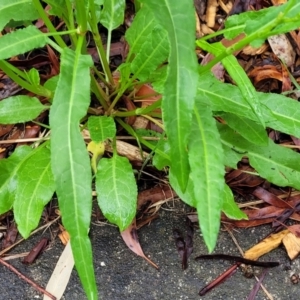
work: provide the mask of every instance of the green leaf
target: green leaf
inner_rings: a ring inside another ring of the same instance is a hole
[[[251,165],[258,172],[260,176],[266,179],[270,182],[279,186],[290,186],[300,190],[300,167],[299,163],[300,155],[290,149],[285,148],[279,145],[274,144],[272,140],[269,140],[269,145],[264,147],[252,144],[237,134],[227,126],[225,125],[218,124],[219,131],[221,136],[222,143],[230,148],[234,147],[235,151],[244,152],[244,156],[248,156]]]
[[[177,177],[178,183],[183,192],[186,188],[188,181],[190,168],[187,154],[188,154],[189,129],[192,121],[192,113],[196,92],[198,77],[196,56],[194,51],[195,47],[195,38],[194,34],[195,28],[195,9],[192,1],[186,0],[175,2],[171,0],[164,0],[160,1],[152,0],[146,0],[142,1],[152,12],[158,23],[167,31],[170,44],[170,52],[168,68],[168,74],[163,95],[162,107],[163,113],[163,119],[171,149],[171,170]]]
[[[138,53],[141,48],[147,40],[149,36],[157,24],[156,23],[152,12],[147,6],[143,6],[139,11],[135,17],[130,27],[126,30],[125,37],[130,47],[130,50],[126,61],[131,61],[134,53]]]
[[[45,2],[51,7],[48,12],[49,14],[57,16],[61,18],[64,16],[66,17],[68,16],[67,13],[68,9],[67,11],[66,1],[64,0],[44,0],[44,2]]]
[[[254,121],[247,119],[248,118],[238,116],[234,114],[228,113],[221,113],[217,115],[221,117],[226,121],[226,122],[229,127],[235,130],[245,138],[254,144],[261,145],[267,145],[268,143],[268,137],[265,129],[259,124],[258,124]]]
[[[210,103],[213,111],[219,112],[222,111],[231,113],[253,120],[257,120],[256,116],[244,98],[239,89],[239,88],[230,84],[225,84],[219,81],[210,74],[203,74],[198,83],[198,91],[197,93],[204,103]],[[293,135],[300,138],[300,119],[297,113],[300,109],[300,103],[299,103],[293,99],[288,98],[282,95],[270,93],[261,93],[257,93],[258,98],[261,103],[262,115],[266,125],[271,128]]]
[[[119,26],[123,23],[124,17],[125,5],[125,1],[123,0],[104,0],[103,3],[103,9],[100,16],[100,21],[104,27],[105,27],[110,31],[111,31]]]
[[[98,170],[96,176],[96,186],[98,202],[100,208],[106,218],[111,222],[117,225],[121,231],[125,230],[131,223],[136,214],[137,200],[137,188],[131,165],[126,157],[122,157],[115,154],[111,159],[103,158],[100,161],[98,165]]]
[[[27,80],[33,85],[35,86],[39,86],[40,84],[40,78],[38,70],[34,68],[31,68],[28,73],[25,70],[25,75],[27,76]]]
[[[113,118],[112,117],[102,116],[90,116],[88,120],[88,128],[90,133],[91,139],[95,142],[102,142],[108,139],[112,139],[115,137],[116,133],[116,126]]]
[[[67,48],[62,50],[61,59],[61,69],[60,76],[50,112],[51,140],[51,157],[52,169],[55,180],[59,204],[62,216],[63,223],[71,238],[70,240],[76,267],[85,290],[89,299],[97,299],[97,292],[93,267],[92,250],[88,234],[90,223],[92,200],[92,191],[91,187],[92,179],[89,157],[84,141],[80,132],[79,125],[80,121],[86,114],[90,101],[90,68],[93,63],[91,57],[86,55],[82,55]]]
[[[244,32],[248,35],[260,32],[259,39],[252,42],[251,44],[254,46],[258,46],[262,42],[268,37],[274,35],[288,32],[296,29],[300,27],[300,5],[299,1],[290,0],[289,2],[278,6],[274,6],[264,9],[257,11],[249,11],[231,16],[226,20],[225,25],[226,29],[233,29],[225,33],[225,38],[230,39],[234,38],[240,33]],[[288,6],[290,6],[283,19],[279,19]],[[278,20],[277,25],[274,21]],[[273,24],[275,26],[268,27]]]
[[[48,37],[45,35],[34,26],[29,26],[27,27],[13,32],[5,35],[0,38],[0,60],[7,59],[13,56],[19,55],[34,49],[43,47],[46,43]]]
[[[31,152],[32,148],[28,146],[20,146],[22,147],[17,147],[13,153],[9,158],[0,160],[0,171],[1,169],[0,176],[0,215],[6,212],[12,208],[13,203],[15,199],[15,192],[17,188],[17,182],[15,179],[16,175],[21,167],[23,162],[26,158]]]
[[[17,181],[17,186],[15,200],[13,205],[14,215],[19,231],[24,238],[28,238],[31,231],[37,227],[44,207],[50,200],[55,190],[55,185],[51,169],[50,158],[50,150],[46,144],[40,146],[30,153],[23,162],[14,179]]]
[[[10,20],[19,21],[23,21],[34,20],[38,19],[39,15],[33,4],[32,0],[1,0],[0,5],[0,31],[2,31],[5,26]]]
[[[34,97],[31,97],[23,95],[13,96],[5,99],[0,102],[0,124],[12,124],[24,122],[32,120],[36,118],[46,107],[42,105],[38,99]]]
[[[162,63],[166,60],[169,52],[169,46],[167,38],[167,32],[162,28],[158,27],[153,30],[137,53],[131,64],[131,69],[134,76],[138,78],[142,81],[146,81],[151,73]]]
[[[248,217],[244,212],[240,210],[234,199],[231,189],[225,184],[224,189],[224,194],[222,210],[226,215],[229,218],[237,220],[246,219],[248,219]]]
[[[153,164],[158,170],[162,170],[164,167],[169,166],[170,166],[170,160],[164,156],[160,155],[159,152],[160,151],[156,151],[157,150],[159,150],[168,155],[169,157],[170,150],[170,146],[168,142],[166,140],[162,139],[160,139],[155,149],[155,152],[154,156],[153,157]],[[179,194],[180,193],[180,189],[178,188],[177,190]]]
[[[210,107],[202,104],[198,97],[196,101],[189,145],[189,160],[191,168],[191,176],[194,186],[194,194],[196,197],[196,204],[198,215],[200,222],[200,227],[206,244],[210,252],[214,249],[217,239],[220,223],[220,215],[222,206],[224,191],[224,176],[223,153],[219,134]]]
[[[197,208],[197,201],[194,194],[194,184],[192,179],[190,176],[189,178],[186,190],[183,193],[178,183],[176,176],[170,170],[169,175],[169,180],[172,187],[175,191],[181,200],[183,201],[190,206]]]
[[[224,165],[232,168],[237,169],[237,164],[242,158],[242,157],[246,155],[247,151],[240,151],[236,150],[234,146],[230,148],[230,147],[224,144],[222,144],[224,155]]]
[[[229,55],[222,60],[222,63],[234,81],[235,81],[239,88],[246,101],[250,106],[257,117],[257,121],[259,121],[265,128],[264,120],[262,116],[261,107],[256,91],[250,80],[244,70],[238,62],[234,55]],[[211,45],[204,41],[201,40],[196,43],[203,49],[208,51],[216,56],[220,55],[222,52],[226,52],[226,48],[219,42]]]

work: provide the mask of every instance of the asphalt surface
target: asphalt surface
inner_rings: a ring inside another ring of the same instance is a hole
[[[173,229],[177,228],[184,232],[186,227],[185,214],[190,209],[179,201],[175,201],[175,207],[164,207],[169,210],[161,209],[159,213],[160,217],[138,231],[140,242],[145,254],[161,268],[156,270],[144,260],[131,252],[124,243],[116,227],[108,226],[92,226],[90,233],[93,246],[96,278],[99,292],[99,299],[110,300],[128,299],[133,300],[152,300],[161,299],[166,300],[195,299],[247,299],[248,296],[256,281],[254,278],[248,279],[239,270],[230,278],[203,297],[198,296],[199,290],[207,283],[231,266],[231,262],[215,260],[195,261],[195,257],[201,254],[208,254],[200,233],[196,229],[194,240],[194,251],[189,260],[188,270],[182,271],[180,258],[176,249],[173,236]],[[270,261],[279,261],[281,265],[273,269],[269,269],[263,283],[273,299],[284,300],[299,300],[300,284],[293,284],[290,279],[292,273],[300,274],[300,263],[298,258],[291,262],[282,246],[261,258],[261,260]],[[40,285],[45,287],[64,247],[57,237],[54,246],[43,254],[34,264],[29,266],[21,263],[21,259],[16,259],[9,261],[17,269]],[[0,299],[6,300],[35,299],[43,299],[42,295],[5,267],[0,264]],[[243,250],[247,250],[268,234],[270,226],[261,226],[259,227],[234,231],[235,236]],[[62,300],[86,299],[77,274],[74,270]],[[221,231],[215,253],[239,255],[237,248],[226,231]],[[30,251],[33,245],[43,237],[49,237],[51,232],[47,231],[43,234],[39,233],[25,241],[10,252],[19,253]],[[269,299],[261,289],[255,299]]]

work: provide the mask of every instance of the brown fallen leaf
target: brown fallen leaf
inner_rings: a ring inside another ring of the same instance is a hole
[[[286,234],[282,240],[288,255],[291,260],[295,259],[298,256],[300,252],[300,238],[295,236],[293,233],[290,232]]]
[[[136,221],[134,218],[134,220],[128,228],[121,232],[121,235],[128,248],[136,254],[143,258],[150,264],[157,269],[159,269],[159,267],[153,262],[144,254],[138,239],[137,231],[136,226]]]
[[[9,247],[15,243],[17,237],[18,231],[16,224],[17,223],[12,223],[8,229],[7,228],[7,233],[5,238],[2,243],[2,248],[4,249]]]
[[[252,260],[256,260],[263,255],[269,252],[278,247],[281,243],[283,239],[289,232],[290,231],[286,229],[278,233],[272,234],[268,237],[264,239],[260,242],[251,248],[247,250],[244,254],[244,258],[250,259]]]
[[[269,204],[280,208],[292,208],[290,204],[288,202],[284,201],[275,195],[269,192],[261,187],[258,187],[251,193],[255,196]]]
[[[23,260],[22,263],[27,264],[32,264],[41,254],[45,249],[46,248],[48,243],[48,239],[46,238],[42,238],[36,246],[35,244],[35,246]]]
[[[147,202],[150,201],[151,205],[159,201],[176,197],[177,195],[172,189],[170,186],[164,185],[158,185],[154,187],[143,191],[138,194],[137,206],[138,210]]]

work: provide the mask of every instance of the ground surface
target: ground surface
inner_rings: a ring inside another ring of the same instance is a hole
[[[156,270],[142,259],[131,252],[125,245],[116,228],[109,226],[91,226],[91,238],[93,245],[96,277],[99,291],[103,300],[117,300],[124,299],[139,300],[143,299],[148,300],[162,299],[166,300],[193,299],[246,299],[255,282],[255,279],[246,279],[240,270],[224,283],[203,297],[198,296],[199,289],[203,287],[207,282],[216,277],[232,264],[228,262],[212,260],[199,262],[193,259],[198,255],[207,253],[198,229],[195,234],[194,245],[194,251],[189,262],[189,267],[186,271],[182,271],[179,256],[176,250],[172,232],[173,228],[185,230],[185,218],[183,213],[189,209],[176,201],[176,210],[172,212],[163,210],[160,211],[160,218],[139,230],[140,242],[146,255],[159,265],[160,271]],[[274,299],[289,300],[299,300],[300,285],[291,284],[290,278],[291,272],[300,273],[299,258],[291,264],[283,248],[278,248],[260,260],[266,260],[281,261],[281,266],[269,270],[264,282],[267,289],[272,295]],[[24,274],[42,286],[46,286],[48,280],[63,249],[61,242],[57,239],[56,243],[50,250],[46,252],[31,266],[22,265],[20,258],[9,262]],[[26,300],[43,299],[42,295],[36,291],[3,266],[0,266],[0,299],[11,300]],[[251,247],[267,234],[270,229],[267,225],[255,228],[244,229],[234,233],[241,247],[245,250]],[[67,300],[86,299],[75,270],[72,275],[63,299]],[[227,232],[221,231],[215,253],[239,255],[237,249]],[[29,251],[34,244],[42,237],[38,232],[37,237],[32,237],[11,252],[15,253]],[[260,290],[256,299],[269,299]],[[287,270],[290,266],[293,270]],[[47,236],[47,232],[43,235]]]

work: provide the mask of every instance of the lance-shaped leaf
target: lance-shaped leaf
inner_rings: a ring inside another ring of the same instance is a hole
[[[88,120],[88,128],[90,133],[91,139],[95,142],[103,142],[107,139],[113,139],[116,134],[116,128],[113,117],[101,116],[90,116]]]
[[[60,76],[50,112],[51,138],[51,157],[52,169],[55,180],[58,199],[64,225],[71,237],[71,245],[77,270],[87,295],[89,299],[97,299],[97,292],[93,268],[92,253],[90,241],[88,237],[88,231],[90,223],[92,198],[91,184],[92,180],[90,164],[88,153],[79,128],[79,122],[86,114],[90,101],[90,68],[92,65],[92,60],[90,56],[82,55],[67,48],[62,51],[61,60],[61,69]]]
[[[0,60],[6,59],[29,51],[33,49],[42,47],[46,44],[47,36],[45,35],[34,26],[30,26],[13,32],[5,35],[1,37],[0,42]]]
[[[111,39],[111,34],[112,30],[116,28],[123,23],[124,18],[125,6],[125,0],[104,0],[103,3],[103,9],[101,12],[100,17],[100,21],[102,25],[108,29],[107,48],[107,60],[109,60],[109,55]]]
[[[239,208],[237,204],[234,199],[234,197],[231,190],[228,185],[225,184],[224,187],[224,194],[223,201],[222,210],[226,215],[229,218],[239,220],[244,219],[248,219],[247,215],[242,211]]]
[[[220,224],[220,215],[222,207],[224,192],[224,176],[223,153],[219,135],[210,107],[201,103],[197,97],[195,106],[189,146],[189,160],[191,168],[191,176],[194,186],[194,192],[199,220],[200,220],[200,227],[206,244],[210,252],[214,249],[216,242]]]
[[[238,62],[234,55],[229,55],[222,60],[222,64],[223,64],[227,71],[236,83],[245,99],[252,109],[257,118],[263,126],[262,125],[262,129],[265,127],[264,120],[262,116],[261,108],[261,104],[256,91],[250,80],[245,72]],[[198,46],[207,51],[208,51],[216,56],[220,55],[222,52],[226,52],[226,48],[219,42],[211,45],[205,41],[197,41]]]
[[[125,1],[123,0],[104,0],[103,3],[103,9],[100,16],[100,21],[104,27],[105,27],[110,31],[111,31],[119,26],[123,23],[124,17],[125,5]]]
[[[149,36],[157,24],[155,21],[153,14],[151,10],[149,10],[147,6],[143,6],[138,12],[133,21],[130,27],[126,30],[125,37],[130,47],[129,53],[127,57],[127,61],[131,61],[133,53],[138,53],[141,48],[147,40]]]
[[[42,105],[38,99],[34,97],[31,97],[23,95],[18,95],[20,96],[16,96],[10,97],[5,99],[0,102],[0,124],[12,124],[24,122],[32,120],[38,116],[46,107]]]
[[[193,110],[198,78],[197,68],[197,64],[194,50],[195,12],[193,1],[187,0],[180,1],[164,0],[160,1],[152,0],[144,0],[143,3],[152,11],[154,16],[160,25],[167,31],[170,44],[170,51],[168,68],[168,74],[163,95],[162,110],[163,108],[163,119],[171,149],[171,169],[177,178],[179,186],[184,191],[187,186],[190,168],[188,158],[188,142],[192,118],[192,110]]]
[[[299,163],[300,155],[290,149],[277,145],[271,140],[269,140],[269,144],[265,147],[256,145],[249,142],[236,133],[226,125],[217,124],[218,126],[221,137],[222,144],[230,148],[243,154],[249,158],[251,166],[254,167],[260,176],[279,186],[291,186],[300,189],[300,167]]]
[[[126,157],[122,157],[115,154],[111,159],[103,158],[101,159],[98,166],[98,170],[96,176],[96,186],[98,202],[100,208],[106,218],[111,222],[117,225],[121,231],[125,230],[131,223],[136,214],[137,200],[137,188],[133,172],[131,165]]]
[[[197,96],[201,97],[202,101],[208,104],[210,103],[213,111],[222,111],[230,113],[253,120],[257,120],[256,116],[249,105],[244,98],[239,88],[230,84],[225,84],[219,81],[209,74],[201,75],[201,80],[199,80]],[[300,110],[300,103],[294,100],[279,94],[258,92],[257,95],[261,104],[262,114],[266,125],[271,128],[299,137],[300,137],[300,119],[297,112]]]
[[[235,130],[242,135],[246,139],[254,144],[263,145],[267,145],[268,143],[268,137],[265,129],[259,124],[254,121],[247,119],[249,118],[242,117],[229,113],[219,113],[221,114],[217,114],[222,117],[226,122],[228,126]]]
[[[162,27],[156,27],[151,33],[148,38],[142,46],[131,63],[131,68],[133,75],[143,81],[147,80],[150,74],[163,62],[167,59],[168,54],[169,50],[169,46],[167,38],[167,33]]]
[[[39,15],[32,1],[33,0],[1,0],[0,3],[0,31],[2,31],[5,26],[10,20],[19,21],[26,21],[38,19]]]
[[[17,148],[9,158],[0,160],[0,171],[1,169],[0,176],[0,214],[4,213],[11,209],[12,206],[15,199],[15,193],[17,186],[17,182],[15,179],[16,175],[21,167],[23,162],[26,158],[31,152],[32,148],[28,146],[22,146]]]
[[[23,162],[16,175],[15,180],[17,181],[16,198],[13,205],[15,219],[18,225],[18,230],[25,239],[29,236],[31,231],[37,227],[44,207],[50,200],[55,190],[55,186],[50,163],[50,150],[47,145],[42,145],[30,153]]]
[[[261,19],[265,20],[263,25],[268,29],[263,32],[261,32],[261,36],[264,36],[264,38],[274,35],[288,32],[293,30],[299,28],[300,24],[300,2],[296,0],[292,0],[287,3],[277,6],[274,6],[256,11],[248,11],[240,14],[236,14],[231,16],[227,19],[225,23],[225,27],[231,30],[225,31],[225,37],[228,39],[232,39],[240,33],[244,32],[248,35],[258,32],[262,28],[262,24]],[[277,17],[281,17],[282,11],[283,13],[289,4],[290,6],[290,10],[286,13],[285,18],[275,25],[274,21]],[[272,22],[275,26],[273,29],[269,27]]]

